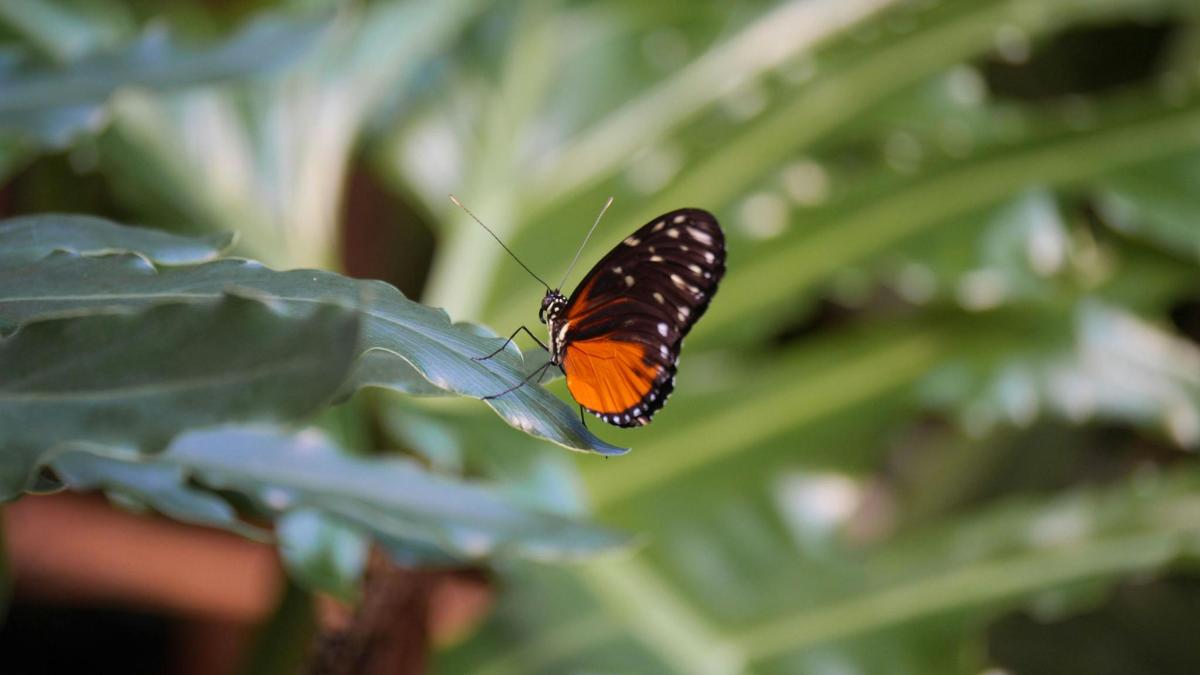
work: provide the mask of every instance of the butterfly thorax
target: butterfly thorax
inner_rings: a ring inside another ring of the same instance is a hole
[[[557,365],[562,363],[563,352],[565,348],[565,338],[569,323],[566,318],[567,298],[561,293],[555,290],[548,290],[543,300],[539,315],[539,319],[546,325],[548,330],[551,362]]]

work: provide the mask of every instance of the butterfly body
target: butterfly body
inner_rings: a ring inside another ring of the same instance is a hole
[[[643,426],[660,409],[673,389],[678,356],[684,337],[705,311],[725,270],[724,236],[715,218],[705,210],[680,209],[656,218],[626,238],[594,266],[569,298],[551,288],[543,299],[539,317],[548,328],[550,364],[563,369],[571,396],[584,408],[606,422],[623,427]]]

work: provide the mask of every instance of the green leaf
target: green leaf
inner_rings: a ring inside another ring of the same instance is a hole
[[[325,22],[309,20],[297,21],[266,18],[251,23],[242,31],[220,44],[202,50],[181,48],[171,42],[164,31],[152,30],[121,51],[103,55],[94,55],[60,68],[41,66],[28,60],[16,63],[0,61],[0,132],[13,132],[34,137],[48,146],[65,146],[83,130],[96,130],[106,123],[105,103],[118,88],[131,86],[158,89],[178,88],[208,83],[270,70],[291,62],[313,45],[323,30]]]
[[[12,218],[0,222],[0,267],[10,267],[44,258],[56,250],[84,255],[100,255],[114,253],[137,253],[157,263],[168,264],[196,263],[214,259],[232,245],[235,236],[229,232],[201,238],[182,237],[154,230],[122,226],[96,217],[62,214],[47,214]]]
[[[733,125],[726,136],[715,140],[703,128],[704,148],[666,188],[655,192],[652,199],[628,199],[637,208],[623,212],[620,197],[580,260],[596,260],[626,232],[681,204],[703,204],[729,226],[729,274],[688,346],[761,337],[765,320],[800,294],[813,291],[841,269],[875,259],[906,240],[961,216],[992,206],[1034,185],[1069,185],[1139,162],[1194,150],[1200,119],[1200,99],[1191,90],[1168,106],[1153,91],[1088,107],[1097,114],[1078,129],[1043,111],[1021,110],[1017,131],[995,144],[981,145],[956,161],[942,161],[868,189],[856,188],[815,209],[794,209],[780,194],[779,173],[859,114],[866,114],[887,95],[899,92],[992,49],[997,26],[1015,27],[1035,37],[1082,18],[1109,19],[1139,11],[1158,16],[1179,3],[1126,0],[1055,5],[1044,13],[1028,13],[1019,1],[988,0],[965,5],[941,2],[925,10],[911,7],[912,17],[881,17],[870,48],[839,43],[813,56],[820,69],[811,81],[787,91],[753,124]],[[511,219],[528,223],[510,243],[525,256],[540,260],[570,262],[570,243],[554,235],[565,216],[556,212],[536,220],[516,211]],[[492,286],[487,319],[499,325],[516,325],[525,307],[534,306],[533,288],[517,271],[501,270]],[[761,241],[740,232],[747,219],[739,205],[756,190],[778,198],[784,213],[781,235]],[[909,22],[912,30],[891,30],[890,20]],[[562,272],[552,269],[543,275],[553,279]],[[533,195],[531,210],[537,213],[538,196]],[[582,223],[588,216],[571,212]]]
[[[154,460],[181,466],[202,483],[213,488],[234,490],[253,498],[266,512],[280,514],[313,507],[351,527],[374,534],[386,545],[403,551],[440,552],[441,559],[507,555],[553,560],[587,556],[628,545],[628,536],[530,507],[487,486],[431,473],[412,461],[396,458],[360,458],[341,453],[320,435],[309,431],[293,438],[253,429],[225,429],[182,435],[168,451]]]
[[[55,449],[74,442],[85,442],[158,452],[177,434],[188,429],[242,421],[290,421],[303,418],[328,402],[348,373],[359,348],[360,313],[331,304],[281,307],[273,303],[217,293],[187,302],[114,308],[99,303],[58,317],[23,321],[13,334],[0,339],[0,429],[0,495],[9,499],[32,484],[37,469]],[[139,257],[112,258],[151,273],[154,268]],[[51,260],[88,260],[58,253]]]
[[[309,588],[317,589],[348,601],[354,601],[358,594],[358,585],[366,565],[370,543],[360,528],[349,526],[315,509],[299,509],[286,513],[277,520],[276,527],[281,556],[291,575]]]
[[[486,4],[483,0],[444,0],[438,3],[382,2],[339,4],[336,27],[288,77],[256,82],[252,86],[191,91],[184,96],[122,95],[113,101],[113,125],[97,142],[103,174],[112,181],[117,197],[150,220],[177,229],[208,231],[237,230],[241,236],[241,253],[277,267],[337,268],[341,196],[347,166],[390,100],[409,101],[406,91],[417,74],[437,69],[425,65],[443,58],[445,51]],[[323,139],[319,142],[277,143],[284,139]],[[322,111],[313,115],[295,115],[298,110]],[[229,167],[238,167],[238,179],[230,175]],[[180,138],[191,139],[182,153]],[[296,199],[279,199],[283,195],[304,196]]]
[[[727,90],[713,83],[746,82],[787,64],[848,27],[894,4],[897,0],[845,0],[835,13],[814,3],[793,0],[765,13],[689,63],[686,67],[648,88],[635,99],[627,102],[590,128],[583,130],[532,176],[522,188],[537,200],[539,210],[548,208],[549,202],[562,200],[617,171],[642,149],[670,133],[728,94]],[[771,49],[762,49],[763,44],[776,45]]]
[[[262,538],[262,532],[241,520],[221,495],[226,490],[246,496],[264,514],[276,520],[282,556],[296,577],[310,587],[352,597],[366,554],[366,535],[371,535],[409,564],[446,564],[492,556],[512,556],[541,560],[575,559],[626,547],[631,541],[626,535],[539,508],[488,485],[437,474],[412,461],[393,457],[359,457],[346,454],[313,429],[291,435],[271,428],[229,427],[183,433],[164,452],[149,456],[91,444],[68,447],[50,465],[71,490],[101,489],[129,497],[165,514],[184,521],[211,525]]]
[[[364,314],[362,351],[368,354],[343,392],[347,393],[364,386],[379,386],[408,393],[428,393],[430,384],[441,390],[476,397],[499,394],[525,379],[528,370],[519,353],[513,346],[488,361],[474,361],[474,357],[491,354],[503,341],[480,335],[477,329],[451,324],[445,312],[410,301],[395,288],[381,282],[362,282],[329,272],[309,270],[277,272],[252,261],[222,260],[195,266],[158,268],[135,256],[93,258],[57,254],[24,267],[0,269],[0,331],[46,315],[114,308],[136,309],[163,302],[217,298],[228,288],[249,289],[259,296],[298,310],[320,302],[362,305]],[[609,454],[621,454],[626,450],[600,440],[584,427],[576,411],[542,387],[526,385],[487,403],[510,424],[526,432],[570,448]]]
[[[1102,178],[1097,183],[1100,190],[1099,205],[1108,225],[1129,236],[1147,241],[1192,261],[1200,261],[1200,222],[1196,221],[1200,209],[1200,156],[1194,153],[1183,157],[1135,166]]]
[[[846,465],[862,459],[849,449],[856,434],[874,427],[896,411],[887,401],[896,396],[909,397],[915,382],[944,357],[959,327],[952,322],[920,322],[835,335],[762,358],[732,364],[705,379],[683,372],[678,381],[707,384],[710,391],[681,391],[673,396],[671,404],[640,437],[648,452],[640,452],[620,464],[607,463],[584,467],[589,491],[598,510],[647,508],[660,494],[708,486],[710,482],[745,488],[771,478],[787,461],[777,456],[779,446],[798,450],[791,462]],[[815,431],[832,421],[839,422],[837,433],[824,435]],[[700,484],[697,475],[708,475],[711,479]]]
[[[8,0],[0,6],[0,23],[5,24],[28,45],[54,62],[59,63],[75,60],[99,49],[113,45],[130,27],[131,20],[129,8],[111,0],[66,3],[53,0]]]
[[[1118,420],[1161,430],[1175,443],[1186,449],[1200,448],[1200,351],[1194,344],[1119,309],[1094,300],[1080,302],[1070,316],[1046,315],[1035,327],[1019,330],[1028,320],[1009,320],[1009,327],[1003,326],[1004,314],[987,322],[995,326],[991,334],[977,336],[992,343],[991,348],[964,349],[961,357],[948,360],[926,378],[922,386],[929,406],[953,411],[971,435],[984,436],[998,423],[1026,427],[1042,415],[1053,415],[1078,423],[1090,420]],[[1001,351],[995,348],[998,341],[1007,340]],[[1041,333],[1030,347],[1034,329]]]
[[[514,555],[551,560],[585,556],[628,544],[628,537],[605,529],[584,525],[572,519],[526,507],[487,487],[430,473],[410,460],[377,458],[367,459],[340,454],[318,435],[306,434],[293,441],[258,432],[233,430],[181,437],[164,459],[188,466],[205,483],[221,489],[233,489],[256,498],[265,508],[281,511],[313,506],[358,528],[375,532],[385,543],[404,547],[411,543],[458,557],[473,558],[490,555]]]
[[[761,318],[769,315],[770,311],[824,280],[841,267],[878,256],[895,245],[956,218],[993,205],[1034,183],[1061,185],[1083,181],[1118,167],[1156,157],[1166,157],[1192,149],[1179,138],[1200,138],[1200,97],[1174,108],[1115,108],[1111,118],[1069,135],[1060,128],[1043,129],[1020,145],[997,148],[896,183],[889,189],[870,196],[857,193],[811,217],[807,224],[744,253],[756,256],[754,265],[729,275],[704,322],[700,340],[712,340],[718,336],[747,338],[763,329]]]
[[[1128,481],[1110,487],[978,508],[935,526],[911,532],[831,560],[812,559],[805,551],[763,539],[776,535],[750,520],[758,516],[739,498],[667,520],[666,555],[599,561],[577,570],[517,569],[489,630],[447,655],[441,671],[474,675],[542,674],[590,669],[669,673],[811,672],[830,656],[853,663],[865,658],[861,641],[893,638],[909,646],[922,628],[946,623],[945,632],[994,613],[1037,601],[1044,593],[1136,573],[1152,573],[1198,553],[1200,503],[1194,495],[1199,479],[1194,469],[1180,468],[1171,474]],[[744,608],[735,617],[710,598],[737,597]],[[706,528],[687,527],[683,521],[699,515],[715,517]],[[784,519],[789,502],[780,499]],[[919,667],[898,672],[929,672]]]
[[[123,502],[135,502],[179,521],[226,529],[254,539],[269,540],[269,533],[245,523],[229,503],[214,493],[188,484],[188,477],[182,467],[162,462],[144,461],[118,461],[85,451],[68,449],[64,451],[53,459],[53,470],[61,481],[75,491],[105,490],[111,496],[116,496]]]

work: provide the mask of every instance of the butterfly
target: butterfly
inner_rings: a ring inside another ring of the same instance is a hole
[[[725,271],[725,238],[716,218],[704,209],[684,208],[665,213],[636,230],[596,263],[568,298],[557,288],[551,288],[527,267],[492,233],[510,255],[547,288],[538,316],[548,330],[549,344],[542,343],[526,326],[519,327],[497,351],[476,360],[492,358],[523,330],[548,352],[549,360],[518,384],[484,399],[505,395],[536,377],[539,382],[550,367],[557,367],[565,374],[567,389],[582,409],[619,428],[646,425],[672,392],[683,339],[706,310]],[[580,253],[598,223],[599,216],[580,249]],[[580,257],[578,251],[563,281]],[[600,216],[613,201],[610,197]]]

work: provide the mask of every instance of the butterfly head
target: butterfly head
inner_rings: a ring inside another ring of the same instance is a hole
[[[565,310],[567,299],[563,294],[555,290],[548,290],[543,299],[539,313],[539,319],[544,325],[549,321],[556,321],[562,314]]]

